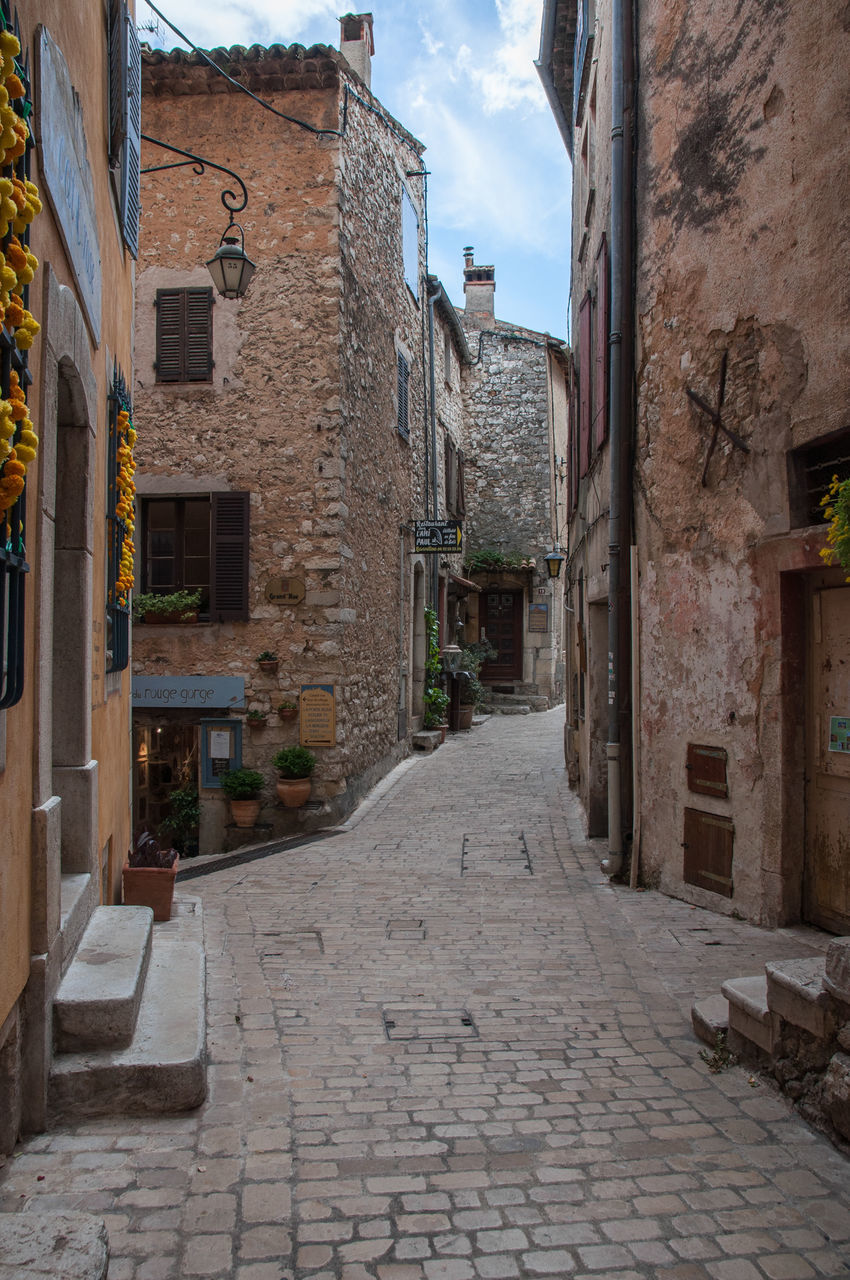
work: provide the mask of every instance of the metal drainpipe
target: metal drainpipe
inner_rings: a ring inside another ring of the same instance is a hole
[[[429,355],[430,424],[431,442],[431,484],[432,504],[431,519],[438,520],[437,464],[436,451],[437,438],[436,419],[436,385],[434,365],[435,361],[434,344],[434,308],[437,294],[431,293],[428,298],[428,333]],[[439,556],[431,555],[431,601],[435,612],[439,612]]]
[[[624,444],[622,402],[622,332],[624,279],[623,264],[624,203],[627,197],[624,187],[624,0],[612,0],[611,17],[612,71],[611,184],[611,237],[610,254],[611,276],[610,371],[609,395],[610,417],[609,459],[610,463],[608,597],[608,734],[607,751],[608,853],[601,863],[601,870],[609,876],[619,875],[623,865],[623,846],[621,800],[620,685],[620,555],[622,491],[621,452]]]

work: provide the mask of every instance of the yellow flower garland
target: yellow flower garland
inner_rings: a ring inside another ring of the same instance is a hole
[[[117,458],[119,466],[116,481],[116,516],[123,521],[125,531],[123,539],[115,587],[116,591],[116,602],[123,607],[127,605],[129,593],[134,585],[133,557],[135,549],[133,539],[135,528],[135,486],[133,478],[136,468],[133,456],[133,449],[137,436],[127,410],[122,409],[117,415],[116,428],[118,436]]]
[[[28,125],[11,104],[24,96],[24,87],[16,68],[16,59],[22,50],[14,32],[3,30],[0,34],[0,166],[9,169],[11,176],[0,176],[0,238],[5,240],[11,230],[14,234],[0,257],[0,322],[14,332],[15,344],[21,352],[30,347],[41,326],[23,304],[23,290],[32,281],[39,264],[37,259],[18,239],[43,206],[34,183],[16,177],[11,166],[25,151],[29,135]],[[8,511],[23,490],[27,468],[36,456],[38,439],[28,414],[24,391],[14,370],[8,399],[0,399],[0,512]]]

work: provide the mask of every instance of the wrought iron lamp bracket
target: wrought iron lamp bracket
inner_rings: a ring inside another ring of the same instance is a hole
[[[192,165],[196,174],[202,175],[207,167],[228,175],[237,183],[241,191],[241,196],[236,192],[229,189],[223,190],[220,195],[221,201],[230,218],[229,226],[235,223],[235,214],[244,210],[248,202],[248,195],[246,185],[239,175],[232,170],[215,162],[142,133],[142,140],[170,152],[185,157],[183,160],[142,169],[140,173],[145,174]]]

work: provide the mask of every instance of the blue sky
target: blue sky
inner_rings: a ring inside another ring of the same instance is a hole
[[[370,11],[374,14],[375,55],[372,64],[372,90],[392,114],[427,146],[424,160],[429,171],[429,269],[440,277],[455,306],[463,307],[462,248],[473,244],[477,263],[495,265],[497,318],[565,338],[569,280],[570,164],[533,64],[538,53],[543,0],[378,0],[348,9],[336,0],[155,0],[158,8],[199,47],[281,43],[339,45],[339,14]],[[170,48],[180,43],[161,23],[159,32],[141,32],[150,44]],[[144,0],[137,0],[137,22],[156,20]]]

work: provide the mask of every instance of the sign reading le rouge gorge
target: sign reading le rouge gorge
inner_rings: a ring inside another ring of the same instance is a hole
[[[239,677],[201,676],[167,676],[157,677],[135,676],[132,682],[132,703],[134,707],[219,709],[244,706],[244,679]]]

